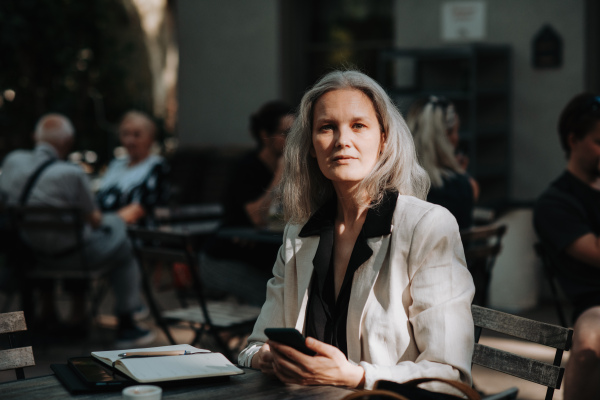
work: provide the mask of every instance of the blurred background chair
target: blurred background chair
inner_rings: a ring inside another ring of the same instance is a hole
[[[91,303],[91,319],[97,316],[100,304],[108,288],[107,276],[114,266],[108,263],[96,268],[90,268],[83,249],[84,243],[83,236],[85,224],[84,217],[80,209],[32,206],[10,208],[10,213],[21,239],[14,249],[9,250],[14,253],[11,258],[15,260],[15,265],[18,269],[23,309],[28,318],[33,318],[35,305],[30,282],[35,281],[49,281],[55,283],[68,280],[79,281],[91,287],[86,293]],[[59,233],[72,238],[72,245],[58,252],[42,251],[35,246],[35,240],[43,235],[55,235]],[[77,260],[77,265],[67,264],[62,267],[61,262],[67,258]]]
[[[542,264],[542,270],[552,294],[552,298],[561,326],[565,327],[569,326],[563,306],[563,301],[564,297],[559,290],[559,286],[557,280],[557,268],[556,264],[557,260],[552,255],[552,253],[545,244],[539,242],[534,244],[535,253],[540,257]]]
[[[0,314],[0,336],[6,336],[8,340],[8,349],[0,351],[0,371],[14,369],[16,374],[16,379],[24,379],[25,377],[23,368],[35,365],[33,353],[31,346],[23,347],[17,347],[19,346],[16,334],[27,330],[25,318],[23,311],[7,313]]]
[[[501,242],[503,237],[506,232],[506,225],[489,225],[473,227],[460,232],[466,258],[467,266],[473,277],[476,289],[476,291],[473,303],[484,307],[487,303],[489,286],[493,267],[497,256],[500,252],[502,248]]]
[[[552,399],[555,389],[560,389],[565,368],[560,367],[564,351],[569,351],[572,344],[573,330],[555,325],[540,322],[490,309],[473,305],[472,310],[475,328],[475,345],[473,357],[473,364],[482,366],[542,385],[547,387],[545,399],[548,400]],[[556,349],[555,357],[552,364],[533,359],[483,345],[478,343],[483,329],[487,329],[507,335]],[[511,388],[500,393],[484,397],[484,400],[516,399],[518,388]]]
[[[228,343],[229,339],[242,336],[250,332],[260,312],[260,307],[237,304],[233,302],[207,299],[200,274],[197,254],[200,241],[209,237],[216,231],[216,226],[208,224],[205,231],[167,231],[153,230],[131,227],[128,231],[142,269],[142,279],[149,306],[157,324],[163,331],[171,343],[176,344],[169,326],[176,324],[183,324],[196,332],[191,344],[200,343],[204,335],[209,335],[228,358],[233,360],[234,354]],[[160,296],[162,300],[159,306],[155,293],[171,291],[175,297],[174,301],[168,301],[164,295]],[[183,275],[173,268],[174,263],[183,264],[188,267]],[[160,274],[152,273],[158,269],[167,272]]]

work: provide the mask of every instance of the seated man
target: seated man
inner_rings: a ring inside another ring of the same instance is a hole
[[[78,207],[86,214],[88,223],[84,233],[84,250],[89,269],[110,263],[114,265],[110,277],[116,300],[116,312],[118,316],[117,346],[139,346],[150,343],[154,337],[154,332],[138,328],[134,321],[134,312],[142,308],[140,292],[140,272],[132,252],[123,220],[115,214],[102,215],[96,208],[86,175],[82,169],[77,166],[64,161],[72,146],[74,137],[74,130],[70,121],[64,116],[57,114],[49,114],[42,117],[36,127],[34,137],[37,147],[32,151],[17,150],[11,153],[5,158],[0,177],[0,192],[4,192],[9,205],[19,204],[21,195],[29,179],[41,165],[52,159],[57,160],[44,169],[32,186],[24,205],[39,205],[55,207]],[[57,254],[74,245],[72,237],[57,232],[51,236],[24,232],[29,242],[39,251]],[[69,282],[67,290],[75,295],[72,308],[71,323],[74,327],[84,327],[85,315],[85,302],[82,301],[86,288],[82,288],[77,282]],[[42,303],[42,318],[49,320],[56,319],[51,289],[47,288],[43,291],[46,297]],[[55,261],[62,267],[78,268],[79,254],[67,254]]]
[[[561,144],[568,157],[567,170],[543,193],[536,204],[534,212],[534,225],[539,238],[554,254],[559,270],[557,275],[561,285],[574,306],[573,321],[577,320],[572,350],[565,374],[565,399],[594,399],[600,396],[600,325],[600,241],[600,97],[585,93],[574,97],[561,113],[558,126]]]
[[[225,210],[224,227],[251,227],[264,228],[268,226],[271,218],[276,220],[278,214],[275,191],[280,182],[282,174],[282,156],[287,134],[293,122],[293,109],[288,105],[280,101],[272,101],[263,105],[250,119],[251,132],[258,145],[258,149],[247,154],[236,167],[228,184],[223,201]],[[232,293],[245,302],[261,306],[265,299],[266,283],[272,275],[272,270],[280,244],[257,243],[240,240],[232,240],[219,239],[213,241],[207,248],[207,256],[201,264],[203,278],[214,289]]]

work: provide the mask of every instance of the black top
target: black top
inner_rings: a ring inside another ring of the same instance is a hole
[[[537,201],[534,211],[534,225],[539,238],[546,244],[548,248],[554,251],[558,261],[556,265],[560,267],[558,279],[567,295],[574,304],[577,312],[595,305],[600,305],[600,270],[573,258],[566,254],[565,249],[576,240],[585,235],[591,233],[597,236],[600,235],[600,191],[596,191],[566,170],[542,195]]]
[[[168,179],[169,171],[169,167],[166,161],[162,160],[152,166],[141,182],[136,183],[124,188],[117,185],[112,185],[100,189],[95,196],[100,210],[105,212],[114,211],[133,203],[139,203],[144,209],[148,216],[152,215],[154,208],[158,206],[163,206],[168,204],[170,193],[170,187]]]
[[[464,174],[453,173],[452,175],[443,177],[443,186],[438,188],[432,187],[429,192],[427,198],[428,202],[440,205],[449,210],[457,220],[458,225],[461,230],[469,228],[472,224],[472,217],[474,205],[474,197],[473,190],[468,175]]]
[[[313,261],[314,269],[309,295],[306,317],[306,335],[334,346],[341,350],[347,357],[347,346],[346,323],[352,287],[352,280],[357,269],[371,257],[373,253],[367,242],[368,238],[390,235],[393,214],[395,209],[398,193],[388,192],[381,203],[375,207],[368,210],[365,221],[354,246],[336,303],[335,294],[333,256],[334,228],[337,206],[337,200],[334,196],[312,216],[299,233],[299,237],[320,236],[319,244]]]
[[[236,167],[228,185],[223,202],[225,210],[225,217],[224,226],[254,226],[245,209],[245,204],[255,201],[263,195],[270,185],[273,179],[274,175],[258,157],[258,151],[253,151],[244,157]]]

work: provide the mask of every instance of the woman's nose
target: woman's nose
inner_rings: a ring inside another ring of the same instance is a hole
[[[352,133],[352,132],[349,128],[345,127],[340,127],[337,132],[336,139],[336,145],[342,147],[346,147],[350,142],[350,137]]]

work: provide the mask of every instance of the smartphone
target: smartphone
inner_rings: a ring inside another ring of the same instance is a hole
[[[303,335],[297,330],[293,328],[266,328],[264,332],[269,339],[274,341],[291,347],[301,352],[310,356],[316,355],[316,352],[308,348],[305,343],[305,339]]]
[[[88,386],[100,388],[105,388],[110,387],[115,388],[129,386],[136,383],[136,382],[127,377],[124,376],[117,372],[113,373],[112,369],[98,361],[96,361],[91,357],[76,357],[68,359],[68,364],[78,377],[82,379],[86,384]]]

